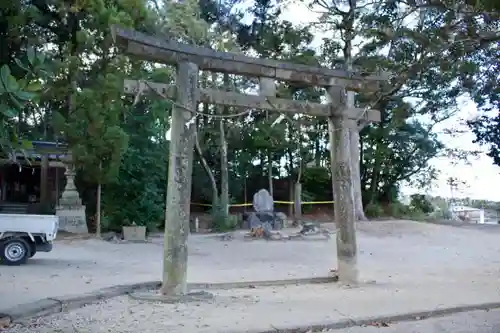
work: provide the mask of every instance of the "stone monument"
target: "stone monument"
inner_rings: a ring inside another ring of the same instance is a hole
[[[249,214],[248,219],[248,227],[253,230],[262,228],[263,232],[263,236],[269,239],[272,230],[280,230],[283,226],[283,221],[279,219],[274,211],[274,202],[273,198],[270,194],[266,189],[262,189],[254,194],[253,199],[253,207],[255,211]]]
[[[71,164],[69,162],[66,167],[65,175],[67,180],[66,185],[58,204],[56,208],[56,214],[59,218],[59,230],[74,233],[88,233],[88,230],[86,221],[85,206],[83,205],[78,192],[74,183],[74,179],[75,173]]]

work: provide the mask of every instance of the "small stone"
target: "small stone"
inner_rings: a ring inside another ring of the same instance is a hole
[[[223,234],[219,236],[221,241],[230,241],[234,239],[234,237],[232,233],[227,233]]]
[[[111,241],[116,242],[114,241],[118,241],[118,237],[117,237],[116,233],[112,232],[108,232],[103,234],[102,233],[101,237],[103,240],[111,242]]]
[[[276,212],[275,216],[276,222],[280,224],[281,228],[284,228],[287,223],[288,219],[287,215],[285,213],[281,212]]]
[[[12,323],[11,317],[7,315],[3,314],[0,314],[0,329],[5,329],[9,327]]]
[[[320,232],[320,230],[319,226],[315,223],[309,222],[307,222],[302,225],[300,232],[300,233],[304,235],[311,234],[316,234]]]
[[[268,239],[271,240],[283,240],[283,239],[282,235],[278,232],[274,233],[272,233],[270,234]]]

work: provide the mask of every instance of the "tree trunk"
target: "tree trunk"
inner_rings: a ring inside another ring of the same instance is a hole
[[[203,152],[200,145],[199,141],[199,137],[197,131],[195,133],[195,147],[203,167],[209,178],[211,184],[212,192],[212,204],[218,204],[219,201],[218,194],[217,184],[214,175],[207,162],[203,155]]]
[[[367,220],[364,211],[362,197],[361,181],[360,168],[360,152],[359,141],[360,143],[359,132],[356,125],[355,127],[350,128],[349,133],[350,149],[352,172],[352,178],[353,196],[355,216],[356,220]]]
[[[102,188],[101,183],[98,183],[97,188],[96,210],[96,237],[101,237],[101,194]]]
[[[290,148],[288,148],[287,151],[289,165],[288,168],[288,173],[289,179],[288,183],[289,189],[289,200],[290,202],[294,202],[294,188],[293,173],[294,169],[293,160],[293,150]],[[292,130],[292,126],[288,122],[288,140],[289,142],[293,142]],[[288,214],[291,218],[294,214],[294,205],[289,205]]]
[[[371,204],[375,204],[377,200],[378,190],[378,185],[380,172],[381,162],[381,154],[379,150],[377,145],[375,148],[375,156],[373,165],[371,178],[370,193],[370,197],[368,202]]]
[[[195,140],[195,148],[197,152],[203,167],[209,178],[211,184],[212,192],[212,208],[216,208],[220,205],[219,198],[219,194],[215,177],[211,169],[203,155],[203,152],[201,148],[198,133],[196,133]],[[217,73],[211,73],[211,79],[212,85],[216,85],[217,77]],[[209,103],[203,103],[203,112],[207,115],[209,112]],[[208,121],[208,117],[203,117],[204,121],[204,127],[209,126]],[[207,85],[207,78],[205,74],[203,83]]]
[[[220,152],[221,174],[220,205],[225,219],[227,220],[229,213],[229,182],[228,159],[228,150],[223,118],[221,118],[219,123],[220,141]],[[225,72],[223,80],[225,89],[229,91],[230,89],[229,75]],[[221,114],[225,114],[228,111],[225,105],[221,110]]]
[[[295,219],[295,223],[300,224],[302,221],[302,190],[301,179],[303,170],[302,167],[303,166],[302,161],[302,157],[300,154],[300,150],[301,146],[300,142],[300,138],[299,137],[298,144],[298,149],[299,157],[297,175],[296,181],[294,187],[294,207]],[[299,130],[300,132],[300,127]]]
[[[247,173],[245,169],[244,176],[244,201],[245,205],[244,208],[244,212],[246,212],[247,208],[246,204],[248,199],[247,196],[247,176],[248,178]]]
[[[273,79],[265,78],[260,78],[260,95],[270,97],[274,97],[276,94],[276,87]],[[267,153],[268,184],[269,188],[269,192],[272,197],[273,195],[273,181],[272,158],[272,153],[271,148],[268,148]],[[266,111],[266,120],[269,121],[269,113],[270,112]]]
[[[319,122],[318,121],[315,125],[316,137],[314,141],[315,149],[315,165],[317,168],[321,167],[322,156],[321,152],[320,139],[321,138],[319,132],[320,134],[320,126],[321,126]]]
[[[224,212],[226,219],[229,213],[229,182],[228,159],[227,143],[226,141],[224,127],[224,122],[222,118],[220,121],[220,129],[221,151],[220,155],[221,167],[221,192],[220,199],[221,209]]]
[[[371,179],[370,183],[369,194],[370,192],[369,198],[367,201],[371,204],[376,204],[379,198],[379,182],[381,178],[382,173],[381,166],[382,168],[383,150],[383,144],[378,140],[374,147],[374,152],[371,154],[374,154],[372,168],[372,172],[369,178]],[[376,137],[381,137],[385,134],[384,125],[385,119],[383,111],[386,107],[386,103],[380,103],[375,106],[376,109],[381,110],[381,122],[375,125],[377,127],[375,131]]]
[[[273,178],[272,159],[272,155],[270,150],[268,147],[267,158],[267,167],[268,175],[267,173],[268,178],[268,182],[269,192],[272,198],[273,196]],[[267,118],[267,113],[266,116]]]

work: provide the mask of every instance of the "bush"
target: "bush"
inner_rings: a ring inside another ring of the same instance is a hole
[[[329,168],[319,167],[312,166],[314,167],[308,167],[303,170],[302,179],[302,201],[327,200],[324,198],[332,198],[333,195],[332,190],[332,184],[330,172]],[[310,189],[309,197],[306,196],[307,189]]]
[[[427,199],[425,195],[418,194],[414,194],[412,195],[411,196],[410,207],[411,207],[413,211],[426,214],[432,213],[434,211],[434,207],[431,202]]]
[[[414,220],[418,220],[421,221],[429,219],[429,215],[426,213],[414,208],[412,208],[409,213],[407,217],[410,219]]]
[[[225,232],[230,231],[235,229],[238,224],[238,217],[235,215],[230,215],[226,214],[219,203],[214,203],[211,210],[212,218],[212,225],[213,225],[212,229],[217,232]]]
[[[398,218],[402,218],[408,216],[410,212],[410,208],[402,203],[400,202],[394,202],[389,205],[390,213],[391,216]]]
[[[384,215],[384,211],[382,207],[378,204],[374,203],[369,203],[365,208],[365,215],[370,218],[376,218],[380,217]]]
[[[318,200],[313,193],[306,191],[303,190],[301,194],[301,202],[309,202],[316,201]],[[313,211],[313,206],[315,205],[302,205],[302,214],[306,214],[312,211]]]

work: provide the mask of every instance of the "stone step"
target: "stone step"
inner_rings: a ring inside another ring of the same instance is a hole
[[[28,206],[28,204],[14,203],[4,203],[0,205],[0,213],[7,214],[27,214]]]

